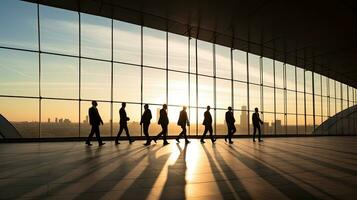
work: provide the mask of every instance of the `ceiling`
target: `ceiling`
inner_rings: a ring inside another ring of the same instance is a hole
[[[94,0],[27,0],[27,1],[108,17],[184,35],[189,36],[261,55],[314,71],[355,87],[357,87],[357,46],[357,2],[350,0],[239,0],[219,0],[214,1],[194,0]]]

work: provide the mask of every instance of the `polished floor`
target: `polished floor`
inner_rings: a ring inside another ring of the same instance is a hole
[[[142,145],[144,141],[137,141],[130,145],[124,140],[119,146],[110,141],[104,146],[98,147],[96,142],[90,147],[85,146],[83,142],[22,143],[12,144],[0,144],[0,199],[179,199],[305,199],[357,199],[357,137],[294,137],[290,138],[267,138],[261,143],[254,143],[248,139],[234,139],[235,143],[231,145],[227,144],[221,139],[214,145],[207,139],[205,144],[201,144],[199,140],[191,139],[191,143],[185,146],[182,139],[180,145],[171,139],[169,145],[163,147],[161,141],[148,147]]]

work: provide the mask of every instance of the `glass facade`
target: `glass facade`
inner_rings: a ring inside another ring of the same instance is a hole
[[[127,113],[130,118],[129,127],[132,135],[138,136],[143,135],[139,123],[144,104],[148,103],[153,114],[153,122],[150,130],[151,134],[159,132],[160,128],[157,124],[158,112],[162,104],[167,103],[170,122],[169,135],[177,135],[181,130],[176,124],[180,109],[183,105],[187,106],[191,125],[189,135],[200,135],[203,131],[203,113],[207,105],[211,106],[215,134],[222,135],[227,133],[224,117],[228,105],[233,107],[238,135],[252,134],[251,115],[255,107],[259,108],[264,123],[263,132],[270,135],[310,134],[325,120],[346,108],[355,105],[357,94],[356,89],[324,76],[298,67],[268,58],[200,40],[107,18],[55,8],[19,1],[5,0],[0,8],[0,27],[9,27],[0,31],[0,113],[17,128],[22,136],[28,138],[67,137],[86,137],[89,131],[88,114],[91,100],[97,100],[104,125],[101,130],[103,136],[113,136],[118,132],[118,112],[121,102],[127,102]],[[16,15],[11,10],[19,10]]]

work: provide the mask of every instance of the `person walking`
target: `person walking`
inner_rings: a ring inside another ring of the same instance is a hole
[[[228,107],[228,110],[225,115],[225,119],[227,126],[228,133],[227,134],[224,139],[225,139],[226,143],[228,138],[230,144],[233,144],[232,137],[233,135],[236,131],[235,124],[234,126],[235,120],[233,112],[232,107]]]
[[[163,141],[163,145],[167,145],[169,144],[167,140],[167,133],[169,121],[167,113],[167,104],[163,104],[163,106],[161,110],[160,109],[160,114],[158,122],[159,126],[160,124],[162,128],[162,130],[154,139],[155,144],[156,142],[162,135]]]
[[[188,127],[189,125],[190,127],[189,119],[188,121],[188,116],[186,111],[187,107],[185,106],[183,106],[183,110],[180,113],[179,118],[177,124],[178,125],[181,127],[182,131],[177,137],[176,140],[179,144],[180,141],[179,140],[183,135],[185,139],[185,143],[187,144],[190,143],[190,142],[187,137],[186,123]]]
[[[141,118],[140,125],[144,126],[143,127],[143,131],[146,138],[146,143],[143,145],[149,145],[151,144],[151,140],[149,136],[149,132],[148,132],[149,130],[150,122],[152,118],[152,114],[148,104],[145,104],[144,107],[144,112]]]
[[[119,130],[117,136],[115,140],[115,144],[120,144],[119,141],[119,139],[123,131],[124,129],[126,134],[129,143],[131,143],[135,141],[130,137],[129,130],[127,124],[127,123],[130,119],[127,115],[125,110],[126,104],[124,101],[122,104],[122,106],[119,111],[119,118],[120,116],[119,127],[120,125]]]
[[[210,111],[210,106],[207,106],[207,110],[204,113],[204,119],[202,124],[206,127],[205,128],[203,134],[200,140],[201,143],[205,143],[204,140],[206,136],[207,132],[209,132],[212,143],[213,143],[217,140],[215,138],[214,140],[213,134],[212,121],[212,117],[209,111]]]
[[[89,146],[93,145],[90,143],[92,138],[95,133],[96,137],[100,147],[106,143],[103,143],[100,135],[100,131],[99,126],[104,124],[103,123],[103,122],[99,113],[97,109],[97,107],[98,103],[96,101],[92,101],[92,107],[88,109],[90,110],[88,112],[90,125],[92,126],[91,129],[90,133],[87,138],[85,144],[87,144]]]
[[[255,108],[255,112],[252,115],[253,129],[254,127],[253,138],[253,142],[255,142],[256,131],[258,130],[258,135],[259,133],[258,138],[259,142],[260,142],[264,141],[261,138],[261,129],[260,124],[263,124],[263,121],[260,119],[259,114],[258,108]]]

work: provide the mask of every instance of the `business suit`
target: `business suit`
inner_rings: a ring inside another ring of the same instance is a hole
[[[127,140],[128,138],[129,142],[132,142],[129,132],[127,124],[127,121],[129,121],[129,117],[128,119],[125,109],[122,107],[119,111],[120,120],[119,123],[120,127],[116,138],[114,142],[118,144],[120,142],[118,142],[121,135],[123,131],[124,129],[125,131],[127,136]]]
[[[201,138],[201,142],[204,142],[204,139],[208,131],[210,134],[210,138],[213,144],[215,141],[215,139],[213,137],[212,118],[212,117],[209,111],[208,110],[204,112],[204,119],[202,124],[206,127],[205,128],[203,134]]]
[[[263,121],[260,119],[259,114],[260,113],[257,112],[253,113],[252,118],[252,119],[254,131],[253,134],[253,141],[255,141],[256,131],[257,129],[259,133],[258,137],[260,142],[261,140],[261,131],[260,124],[263,124]]]
[[[160,111],[160,116],[158,122],[158,124],[160,124],[162,128],[162,131],[155,137],[154,141],[155,141],[160,137],[162,136],[163,137],[164,145],[168,144],[167,139],[167,133],[169,121],[167,114],[167,112],[163,107]]]
[[[227,128],[228,132],[226,136],[225,137],[225,141],[228,137],[230,143],[232,143],[232,141],[231,140],[233,135],[236,131],[235,124],[234,126],[235,120],[235,119],[232,111],[227,111],[225,115],[225,119],[227,124]]]
[[[146,144],[150,144],[150,140],[151,142],[148,131],[149,129],[150,122],[152,118],[152,115],[150,109],[146,109],[143,114],[141,118],[140,124],[143,125],[143,131],[146,138],[147,142]]]
[[[177,124],[177,125],[181,126],[182,131],[177,137],[176,139],[179,143],[179,140],[182,136],[183,135],[185,139],[186,143],[188,143],[189,142],[187,138],[187,136],[186,123],[189,127],[189,122],[187,112],[184,110],[183,109],[180,113],[179,118]]]
[[[90,125],[92,126],[91,131],[88,137],[87,136],[86,144],[90,145],[90,142],[94,134],[96,135],[96,138],[99,144],[102,145],[103,143],[100,136],[100,130],[99,128],[100,124],[103,124],[103,122],[96,107],[94,107],[94,106],[90,108],[88,112]]]

